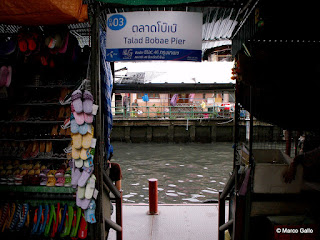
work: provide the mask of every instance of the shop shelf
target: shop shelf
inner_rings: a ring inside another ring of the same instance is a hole
[[[26,85],[22,87],[26,88],[72,88],[76,86],[73,84],[63,84],[61,85],[40,85],[42,86],[36,85]]]
[[[73,139],[71,138],[46,138],[36,139],[38,138],[32,139],[13,139],[7,138],[3,138],[1,139],[0,140],[1,141],[20,141],[18,142],[23,141],[70,141]]]
[[[56,187],[38,186],[19,186],[5,185],[1,185],[0,188],[0,192],[9,192],[7,191],[14,192],[22,192],[27,193],[25,192],[34,193],[56,193],[71,194],[75,193],[76,190],[74,188],[70,187]]]
[[[26,103],[17,103],[14,105],[23,106],[55,106],[62,105],[58,102],[41,102],[43,103],[37,102],[30,102]]]
[[[0,123],[13,124],[62,124],[65,122],[63,121],[55,121],[43,120],[39,120],[31,121],[33,120],[20,121],[16,121],[10,120],[12,121],[7,121],[1,120]]]
[[[25,159],[20,158],[12,156],[0,156],[0,161],[1,159],[8,160],[17,160],[21,161],[38,160],[38,161],[45,160],[58,160],[56,161],[62,160],[66,160],[69,158],[63,157],[40,157]]]

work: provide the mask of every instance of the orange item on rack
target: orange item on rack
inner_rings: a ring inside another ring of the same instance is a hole
[[[88,7],[86,4],[82,4],[82,0],[41,0],[43,1],[33,0],[16,1],[8,0],[2,0],[0,3],[0,22],[5,24],[28,25],[45,25],[68,24],[83,22],[86,22],[88,19]]]

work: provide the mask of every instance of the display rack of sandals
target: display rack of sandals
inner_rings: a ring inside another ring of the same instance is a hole
[[[59,238],[67,237],[85,239],[88,235],[88,223],[95,223],[95,202],[98,192],[95,188],[95,177],[93,173],[93,165],[95,141],[93,134],[94,115],[98,110],[93,101],[93,97],[90,91],[90,81],[86,80],[90,47],[80,48],[77,39],[64,27],[49,26],[45,27],[20,28],[17,34],[11,34],[0,38],[0,103],[1,107],[0,124],[0,192],[2,196],[0,202],[0,239],[6,239],[13,236],[23,236],[32,239],[41,239],[42,237]]]

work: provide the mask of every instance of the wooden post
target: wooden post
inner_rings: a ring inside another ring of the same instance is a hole
[[[100,11],[99,6],[96,2],[94,5],[94,14],[92,19],[91,30],[92,34],[91,41],[92,44],[91,49],[90,68],[91,91],[94,97],[95,104],[98,105],[98,111],[95,120],[95,130],[94,135],[97,140],[95,151],[94,165],[95,169],[94,173],[97,179],[96,183],[96,187],[99,192],[98,196],[96,200],[97,204],[96,214],[97,218],[97,223],[89,227],[91,239],[105,239],[106,236],[104,219],[103,212],[102,199],[103,185],[102,172],[104,168],[103,165],[103,158],[104,138],[102,128],[102,119],[103,117],[102,112],[101,91],[100,66],[100,46],[99,19]]]

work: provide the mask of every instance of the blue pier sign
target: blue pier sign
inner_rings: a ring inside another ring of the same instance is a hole
[[[144,60],[148,61],[153,60],[200,61],[201,61],[202,31],[202,13],[188,12],[160,11],[131,12],[112,14],[107,14],[107,54],[107,61],[135,61]]]

